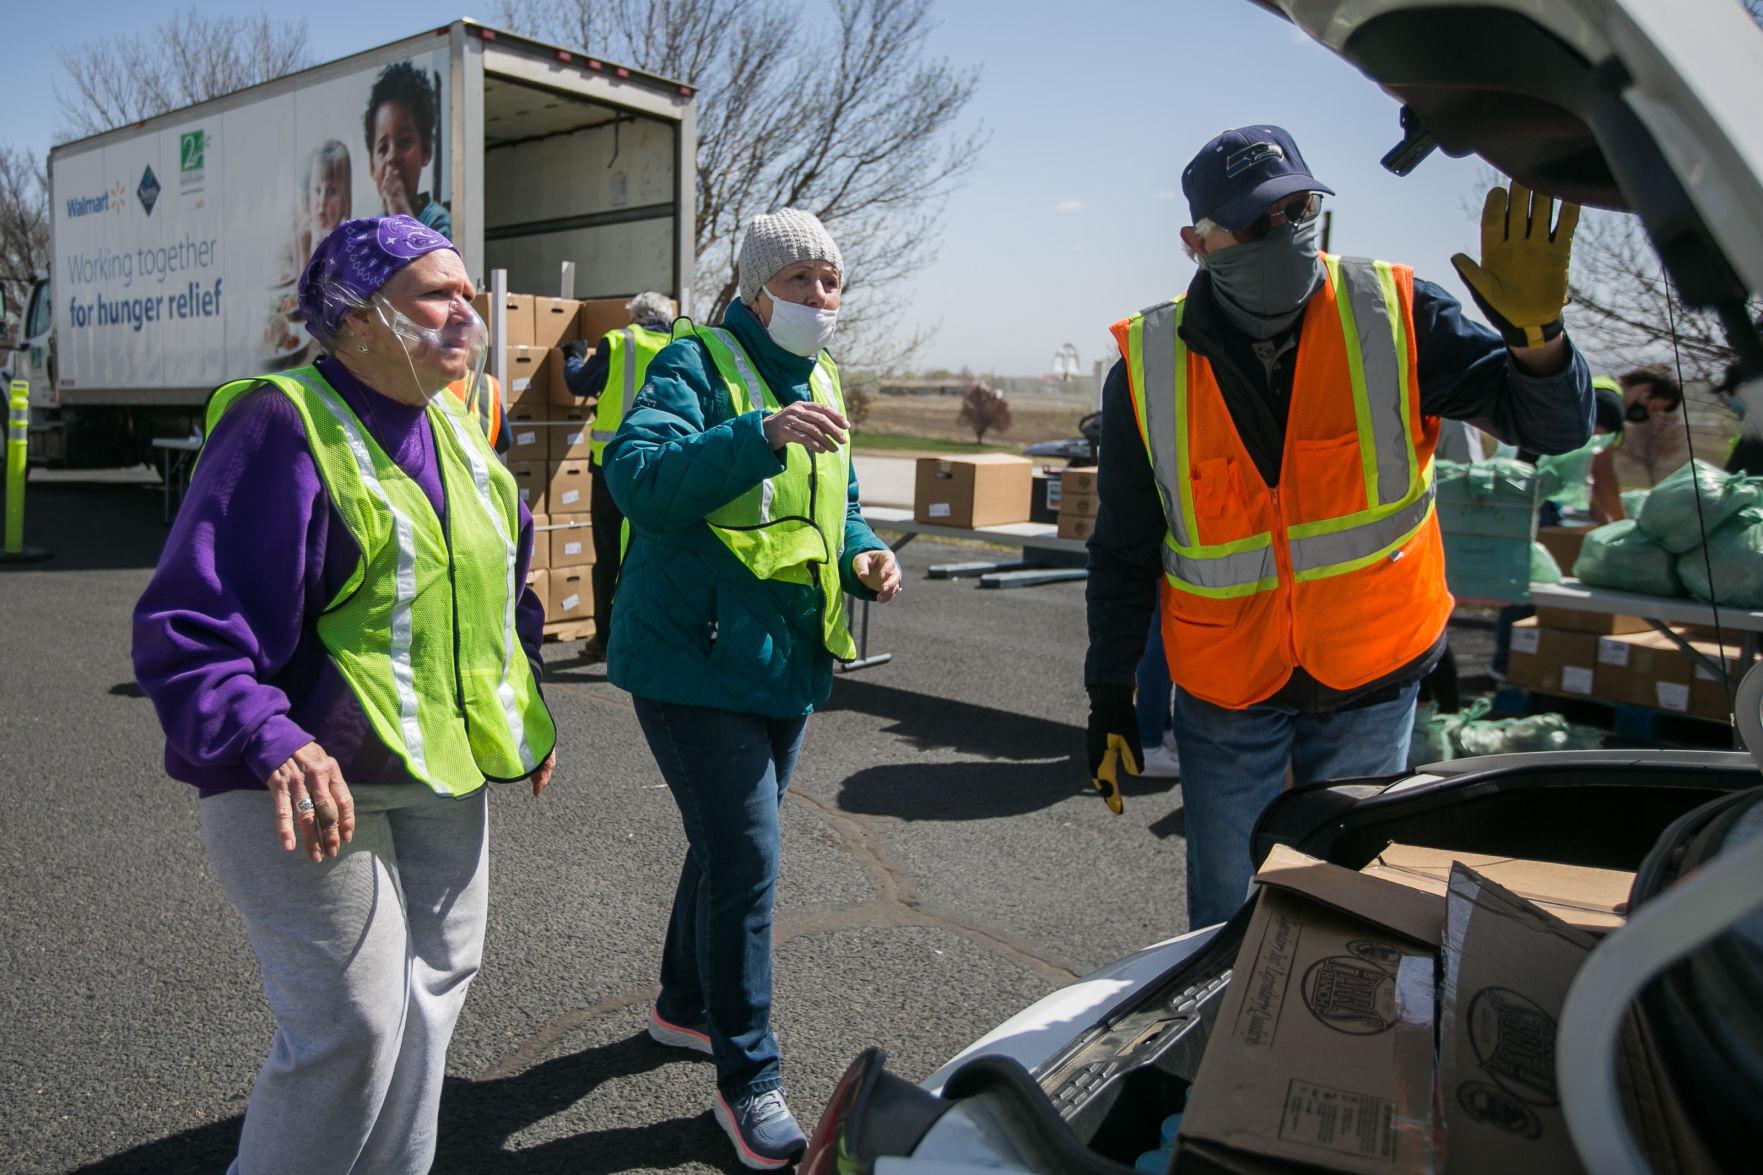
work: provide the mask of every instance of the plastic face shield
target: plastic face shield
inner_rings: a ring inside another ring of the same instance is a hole
[[[398,310],[382,295],[376,294],[373,299],[376,316],[398,340],[404,351],[414,386],[431,400],[450,383],[469,376],[474,387],[482,378],[488,355],[488,328],[469,301],[462,297],[455,297],[450,306],[447,320],[438,327],[422,327]],[[463,361],[461,375],[448,379],[434,373],[458,369],[457,361]],[[425,380],[417,368],[420,359],[422,371],[430,373]],[[442,381],[435,386],[426,386],[437,379]]]

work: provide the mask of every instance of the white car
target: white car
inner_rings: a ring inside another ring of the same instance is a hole
[[[1356,870],[1391,841],[1638,871],[1629,923],[1606,937],[1580,972],[1564,1008],[1556,1052],[1563,1109],[1583,1166],[1596,1173],[1646,1169],[1615,1108],[1614,1028],[1632,1005],[1664,1035],[1664,1072],[1721,1169],[1755,1169],[1763,1138],[1763,912],[1763,778],[1763,666],[1739,688],[1737,725],[1752,753],[1700,751],[1553,752],[1451,761],[1395,781],[1342,781],[1286,793],[1261,816],[1254,843],[1258,861],[1278,843]],[[1763,349],[1745,303],[1763,284],[1763,34],[1737,0],[1251,0],[1286,17],[1403,103],[1402,138],[1384,164],[1403,175],[1435,147],[1454,155],[1476,153],[1536,191],[1588,204],[1631,209],[1641,217],[1685,301],[1718,309],[1746,376],[1741,394],[1753,419],[1763,414]],[[858,1056],[835,1091],[801,1161],[804,1175],[956,1175],[967,1172],[1125,1172],[1162,1142],[1160,1128],[1195,1077],[1252,909],[1249,903],[1230,921],[1142,949],[1039,1001],[973,1043],[919,1086],[889,1074],[879,1049]],[[1184,1162],[1177,1150],[1173,1171],[1216,1170]],[[1649,979],[1687,952],[1690,963]]]

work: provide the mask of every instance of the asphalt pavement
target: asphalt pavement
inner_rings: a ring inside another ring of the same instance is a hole
[[[916,1081],[1004,1017],[1088,969],[1185,928],[1180,794],[1167,780],[1129,783],[1124,817],[1113,817],[1084,782],[1083,583],[1000,591],[924,577],[930,563],[973,559],[975,551],[918,540],[905,548],[906,592],[872,614],[871,648],[894,660],[838,679],[826,709],[814,717],[784,813],[783,869],[777,905],[775,1021],[792,1108],[810,1130],[844,1067],[868,1044],[886,1048],[891,1070]],[[230,1157],[249,1089],[273,1033],[252,955],[202,847],[193,790],[163,776],[158,720],[131,676],[128,617],[164,542],[159,488],[140,477],[32,476],[25,541],[54,551],[50,562],[1,572],[0,863],[7,877],[0,919],[0,1171],[220,1172]],[[683,843],[676,812],[643,742],[628,699],[568,644],[547,646],[547,696],[561,731],[558,776],[541,799],[509,786],[491,796],[492,895],[487,954],[452,1043],[437,1172],[740,1171],[708,1111],[713,1075],[707,1061],[653,1044],[642,1031]]]

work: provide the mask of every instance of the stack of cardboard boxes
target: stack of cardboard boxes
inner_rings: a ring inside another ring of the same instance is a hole
[[[506,295],[503,336],[491,343],[504,349],[507,378],[504,395],[510,443],[506,458],[522,498],[534,515],[536,531],[529,581],[546,604],[547,634],[556,639],[572,639],[592,634],[593,597],[589,569],[595,558],[590,534],[590,436],[596,400],[572,395],[566,382],[562,346],[580,339],[594,345],[606,332],[624,326],[629,318],[622,298],[583,301],[521,294]],[[481,294],[473,303],[486,322],[493,322],[488,294]]]
[[[1587,697],[1615,705],[1633,705],[1722,722],[1731,721],[1726,687],[1712,670],[1680,647],[1677,642],[1638,617],[1540,608],[1536,617],[1519,622],[1513,627],[1508,676],[1511,681],[1550,694]],[[1673,630],[1712,663],[1737,666],[1740,649],[1735,645],[1719,646],[1711,632],[1683,625]]]
[[[1094,529],[1099,504],[1095,468],[1068,468],[1061,473],[1060,496],[1057,533],[1060,538],[1087,540]]]

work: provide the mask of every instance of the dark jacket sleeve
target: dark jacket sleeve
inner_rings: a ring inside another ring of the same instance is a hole
[[[1589,370],[1582,356],[1569,344],[1570,362],[1555,375],[1535,376],[1519,371],[1501,337],[1488,328],[1463,317],[1461,305],[1437,285],[1417,278],[1414,284],[1414,310],[1422,411],[1427,415],[1467,421],[1509,443],[1543,455],[1570,452],[1590,440],[1595,403]]]
[[[601,337],[592,354],[583,359],[565,357],[565,382],[572,394],[579,397],[592,397],[603,391],[609,374],[610,344],[607,337]]]
[[[545,603],[525,580],[530,566],[536,535],[533,518],[526,503],[518,502],[518,511],[520,526],[516,555],[515,582],[522,585],[517,600],[515,627],[517,637],[532,669],[535,681],[542,682]]]
[[[1084,674],[1085,685],[1106,684],[1132,685],[1156,608],[1161,559],[1160,549],[1167,529],[1147,452],[1138,431],[1124,362],[1117,361],[1107,376],[1104,387],[1097,483],[1099,504],[1095,528],[1087,543],[1089,572],[1086,587],[1089,645]]]

